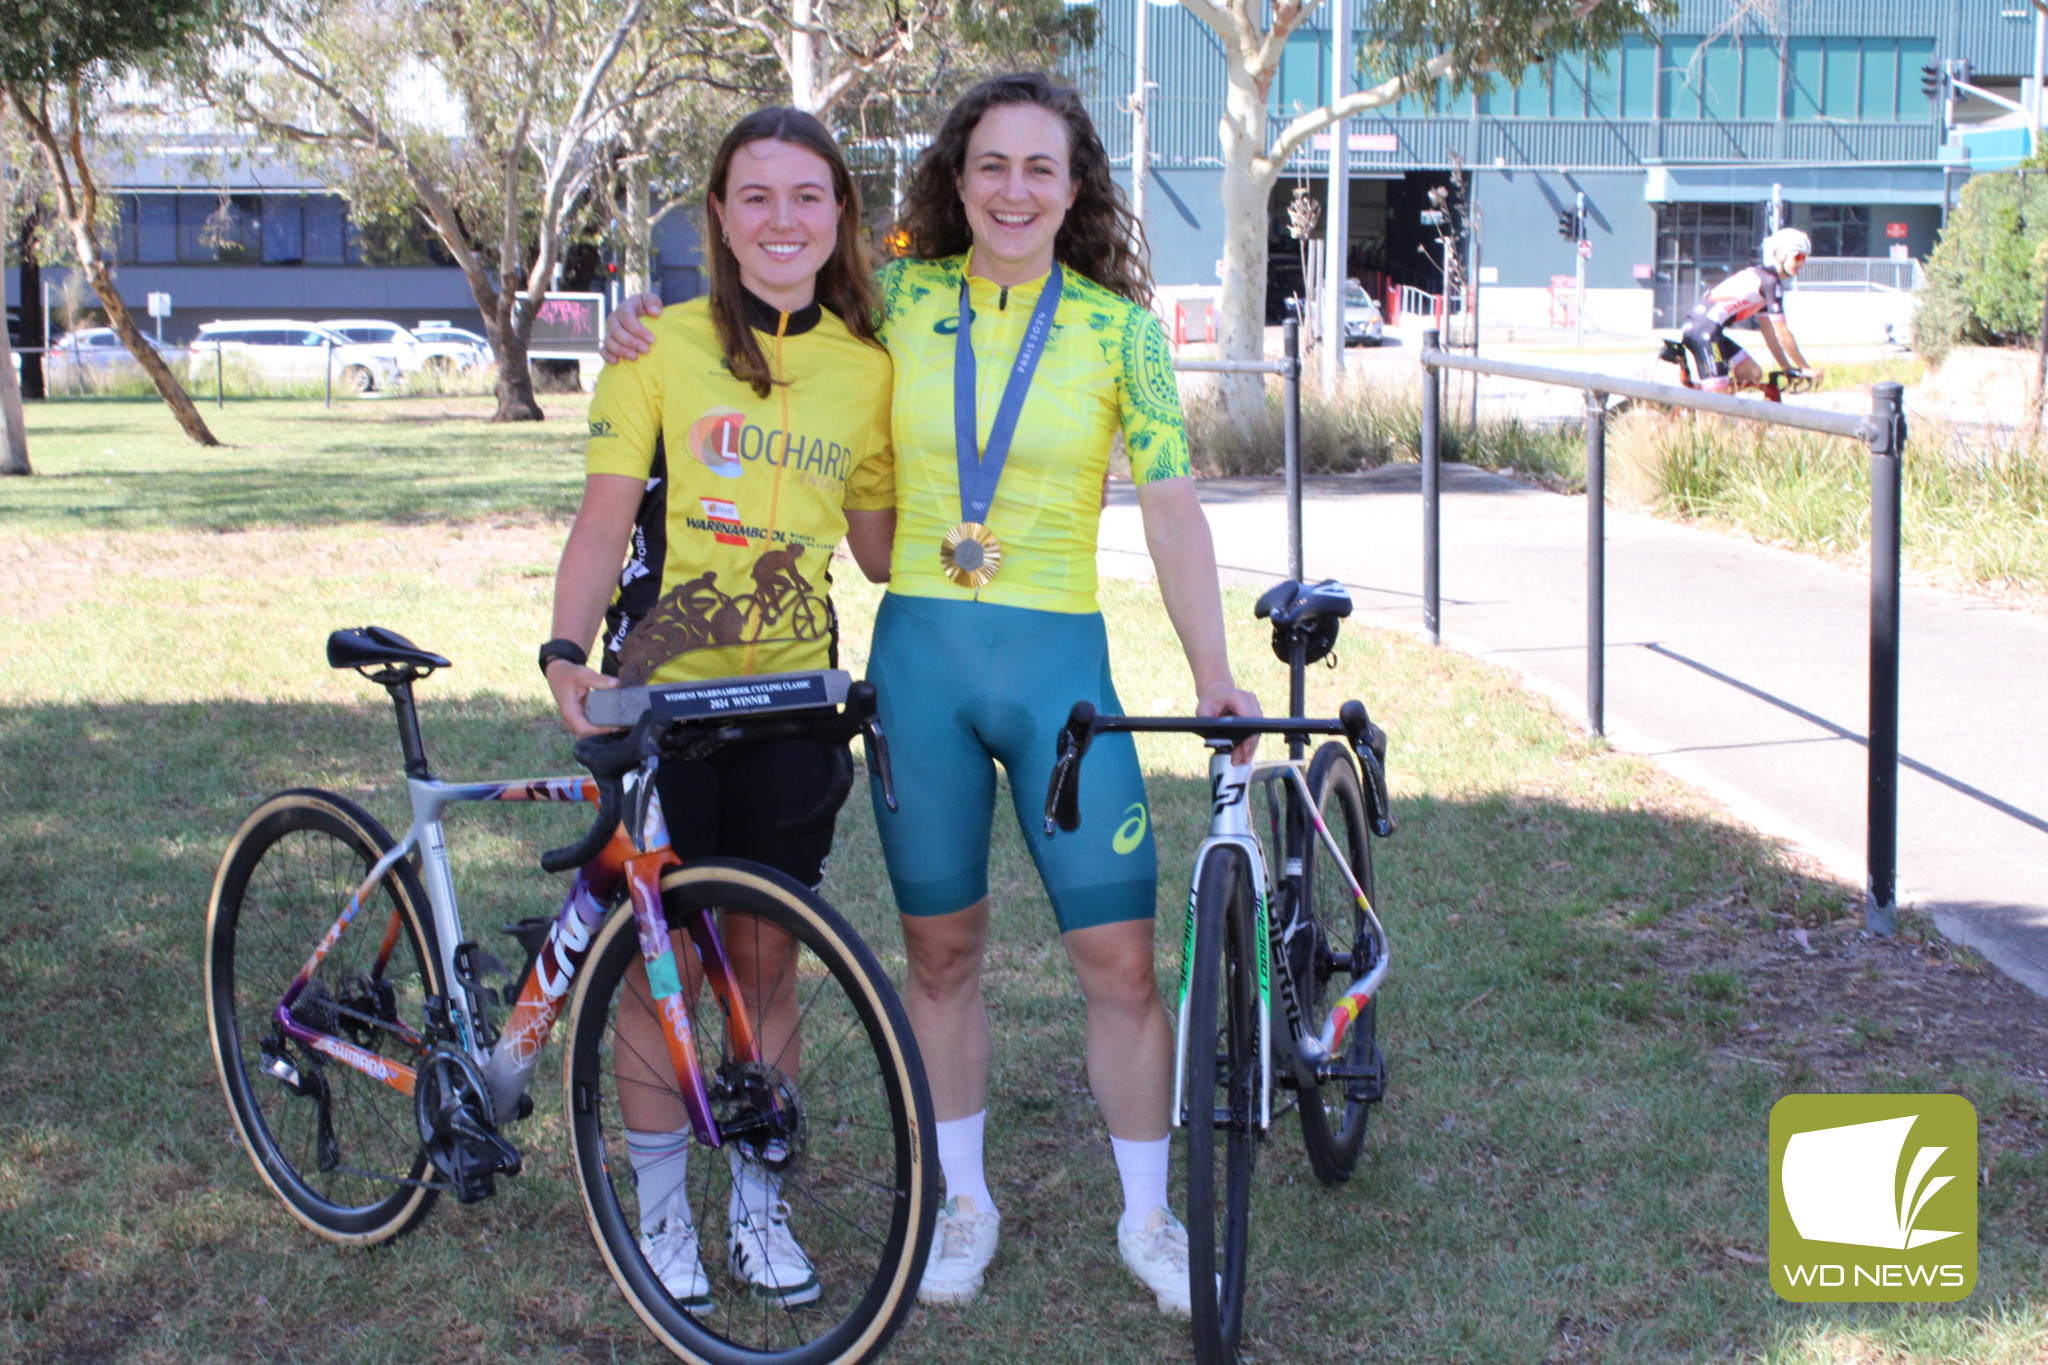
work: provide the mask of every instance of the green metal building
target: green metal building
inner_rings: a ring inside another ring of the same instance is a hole
[[[1914,262],[1928,255],[1956,189],[1971,173],[2025,154],[2027,131],[1965,139],[1962,129],[2006,109],[1965,96],[1953,112],[1923,92],[1924,68],[1958,57],[1971,63],[1970,83],[2021,102],[2035,62],[2035,14],[2026,0],[1784,0],[1780,27],[1730,23],[1731,0],[1683,0],[1677,15],[1616,51],[1575,55],[1478,95],[1413,98],[1350,121],[1350,262],[1354,275],[1423,288],[1440,287],[1420,247],[1436,233],[1419,221],[1429,191],[1461,168],[1468,178],[1476,273],[1496,311],[1530,313],[1577,264],[1574,243],[1559,236],[1558,215],[1585,193],[1591,226],[1587,313],[1626,326],[1674,325],[1707,284],[1751,261],[1776,203],[1781,222],[1807,229],[1836,275],[1865,274],[1896,287],[1910,287]],[[1161,286],[1214,286],[1221,242],[1218,131],[1226,75],[1216,36],[1183,8],[1154,6],[1150,14],[1150,233]],[[1098,125],[1128,184],[1135,0],[1099,0],[1101,28],[1082,80]],[[1291,39],[1272,92],[1273,128],[1328,99],[1331,61],[1328,7]],[[1298,183],[1320,200],[1327,184],[1327,149],[1298,151],[1272,203],[1276,257],[1288,255],[1284,206]],[[1353,0],[1355,33],[1370,35],[1374,0]]]

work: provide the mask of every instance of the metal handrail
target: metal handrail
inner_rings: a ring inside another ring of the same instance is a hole
[[[1624,377],[1457,355],[1440,350],[1437,330],[1425,331],[1420,359],[1424,375],[1421,423],[1424,625],[1433,643],[1441,643],[1439,550],[1442,369],[1460,370],[1582,390],[1586,395],[1587,597],[1587,719],[1593,734],[1604,731],[1605,569],[1605,435],[1608,394],[1779,426],[1794,427],[1861,441],[1869,448],[1871,484],[1871,587],[1865,928],[1883,936],[1896,928],[1902,460],[1907,434],[1902,385],[1888,381],[1872,386],[1870,414],[1857,416],[1715,394]]]
[[[1292,316],[1283,322],[1283,356],[1276,360],[1176,360],[1175,367],[1179,372],[1277,375],[1283,379],[1283,450],[1288,522],[1289,572],[1297,581],[1303,577],[1302,497],[1300,425],[1300,390],[1302,370],[1300,355],[1300,321]]]
[[[1583,390],[1590,393],[1628,397],[1649,402],[1811,430],[1870,443],[1879,428],[1880,416],[1876,413],[1862,416],[1736,397],[1624,377],[1472,357],[1435,349],[1425,349],[1420,359],[1424,367],[1460,370]]]

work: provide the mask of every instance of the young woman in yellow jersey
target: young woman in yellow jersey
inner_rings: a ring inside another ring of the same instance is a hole
[[[868,575],[884,579],[894,519],[889,444],[891,363],[875,337],[875,287],[867,269],[856,188],[829,133],[813,116],[789,108],[752,113],[729,132],[715,158],[705,205],[710,296],[669,311],[655,326],[662,350],[646,364],[607,368],[590,406],[586,488],[557,572],[553,632],[539,657],[565,726],[576,735],[594,734],[583,701],[593,688],[829,667],[836,663],[836,624],[828,597],[830,557],[843,537]],[[664,762],[657,779],[672,844],[683,858],[723,855],[761,861],[815,888],[831,841],[831,826],[791,838],[775,827],[812,809],[832,759],[817,740],[799,739],[724,751],[705,763]],[[688,1310],[712,1303],[684,1180],[692,1138],[681,1102],[626,1075],[632,1054],[665,1055],[654,1015],[621,1014],[620,1035],[645,1032],[639,1047],[621,1047],[619,1096],[640,1207],[641,1249],[664,1286]],[[818,1277],[794,1236],[772,1172],[732,1155],[726,1266],[737,1280],[792,1307],[820,1297]],[[744,937],[726,942],[740,982],[782,981],[777,965],[790,946]],[[798,1056],[794,991],[750,1004],[777,1056]],[[602,672],[586,666],[602,623]]]
[[[1120,712],[1108,671],[1106,639],[1094,592],[1097,525],[1113,439],[1123,435],[1163,600],[1187,656],[1201,714],[1259,714],[1256,699],[1235,686],[1228,664],[1211,536],[1194,493],[1169,348],[1153,313],[1142,237],[1109,173],[1107,157],[1076,92],[1029,72],[983,82],[957,102],[916,170],[901,222],[909,256],[883,268],[884,336],[896,365],[893,423],[898,525],[870,662],[891,743],[900,810],[876,815],[904,928],[909,970],[905,998],[932,1088],[947,1196],[919,1297],[931,1303],[972,1301],[996,1249],[1000,1220],[984,1174],[982,1140],[992,1041],[980,985],[990,912],[986,873],[998,760],[1007,770],[1019,823],[1052,903],[1087,1006],[1087,1066],[1124,1188],[1117,1238],[1126,1264],[1154,1293],[1163,1312],[1190,1311],[1185,1233],[1166,1207],[1172,1036],[1153,973],[1156,862],[1142,777],[1128,736],[1096,740],[1080,835],[1047,841],[1032,808],[1047,785],[1057,730],[1076,699]],[[607,347],[616,358],[647,350],[629,307],[614,324]]]

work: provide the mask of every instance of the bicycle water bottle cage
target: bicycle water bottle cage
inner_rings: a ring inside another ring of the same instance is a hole
[[[1333,578],[1308,586],[1292,579],[1275,586],[1262,595],[1255,606],[1255,617],[1273,621],[1272,648],[1282,663],[1291,662],[1293,640],[1298,637],[1305,641],[1304,663],[1315,663],[1329,654],[1338,638],[1340,621],[1351,614],[1352,601],[1346,588]]]
[[[338,630],[331,633],[326,644],[329,667],[354,669],[373,682],[388,686],[413,681],[450,666],[450,660],[416,646],[408,639],[387,627],[367,626],[362,628]]]

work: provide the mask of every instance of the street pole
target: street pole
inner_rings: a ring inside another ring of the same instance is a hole
[[[1284,359],[1287,367],[1283,377],[1283,455],[1288,504],[1288,556],[1290,577],[1297,581],[1303,579],[1302,484],[1300,414],[1300,322],[1291,316],[1283,324]]]
[[[1423,332],[1423,391],[1420,442],[1421,483],[1423,516],[1423,605],[1425,630],[1432,644],[1441,644],[1440,604],[1440,421],[1441,372],[1430,363],[1430,357],[1438,350],[1440,335],[1434,328]]]
[[[1340,119],[1331,125],[1326,214],[1323,342],[1321,357],[1322,386],[1326,395],[1334,393],[1345,369],[1345,298],[1348,275],[1348,244],[1349,160],[1346,120]],[[1335,0],[1333,11],[1333,51],[1331,67],[1331,100],[1334,104],[1347,94],[1351,68],[1351,0]]]
[[[1906,434],[1901,385],[1890,381],[1874,385],[1870,448],[1872,501],[1870,518],[1871,606],[1869,665],[1869,708],[1866,932],[1889,937],[1896,929],[1897,891],[1897,783],[1898,771],[1902,460]]]
[[[1585,396],[1587,535],[1587,587],[1586,712],[1590,734],[1604,735],[1604,638],[1605,560],[1604,527],[1606,396],[1589,390]]]
[[[2043,128],[2044,98],[2043,88],[2044,76],[2048,76],[2048,0],[2034,0],[2035,14],[2035,45],[2033,67],[2033,96],[2031,111],[2031,123],[2034,135],[2033,149],[2037,154],[2041,149],[2041,133]]]
[[[1135,82],[1130,106],[1132,117],[1131,167],[1132,192],[1131,205],[1134,218],[1142,232],[1148,228],[1146,183],[1149,171],[1149,133],[1147,109],[1148,74],[1149,11],[1152,0],[1135,0]]]
[[[1577,193],[1576,208],[1577,239],[1575,243],[1576,265],[1576,304],[1575,308],[1576,346],[1583,349],[1585,330],[1584,310],[1586,285],[1587,239],[1586,195],[1581,191]]]

